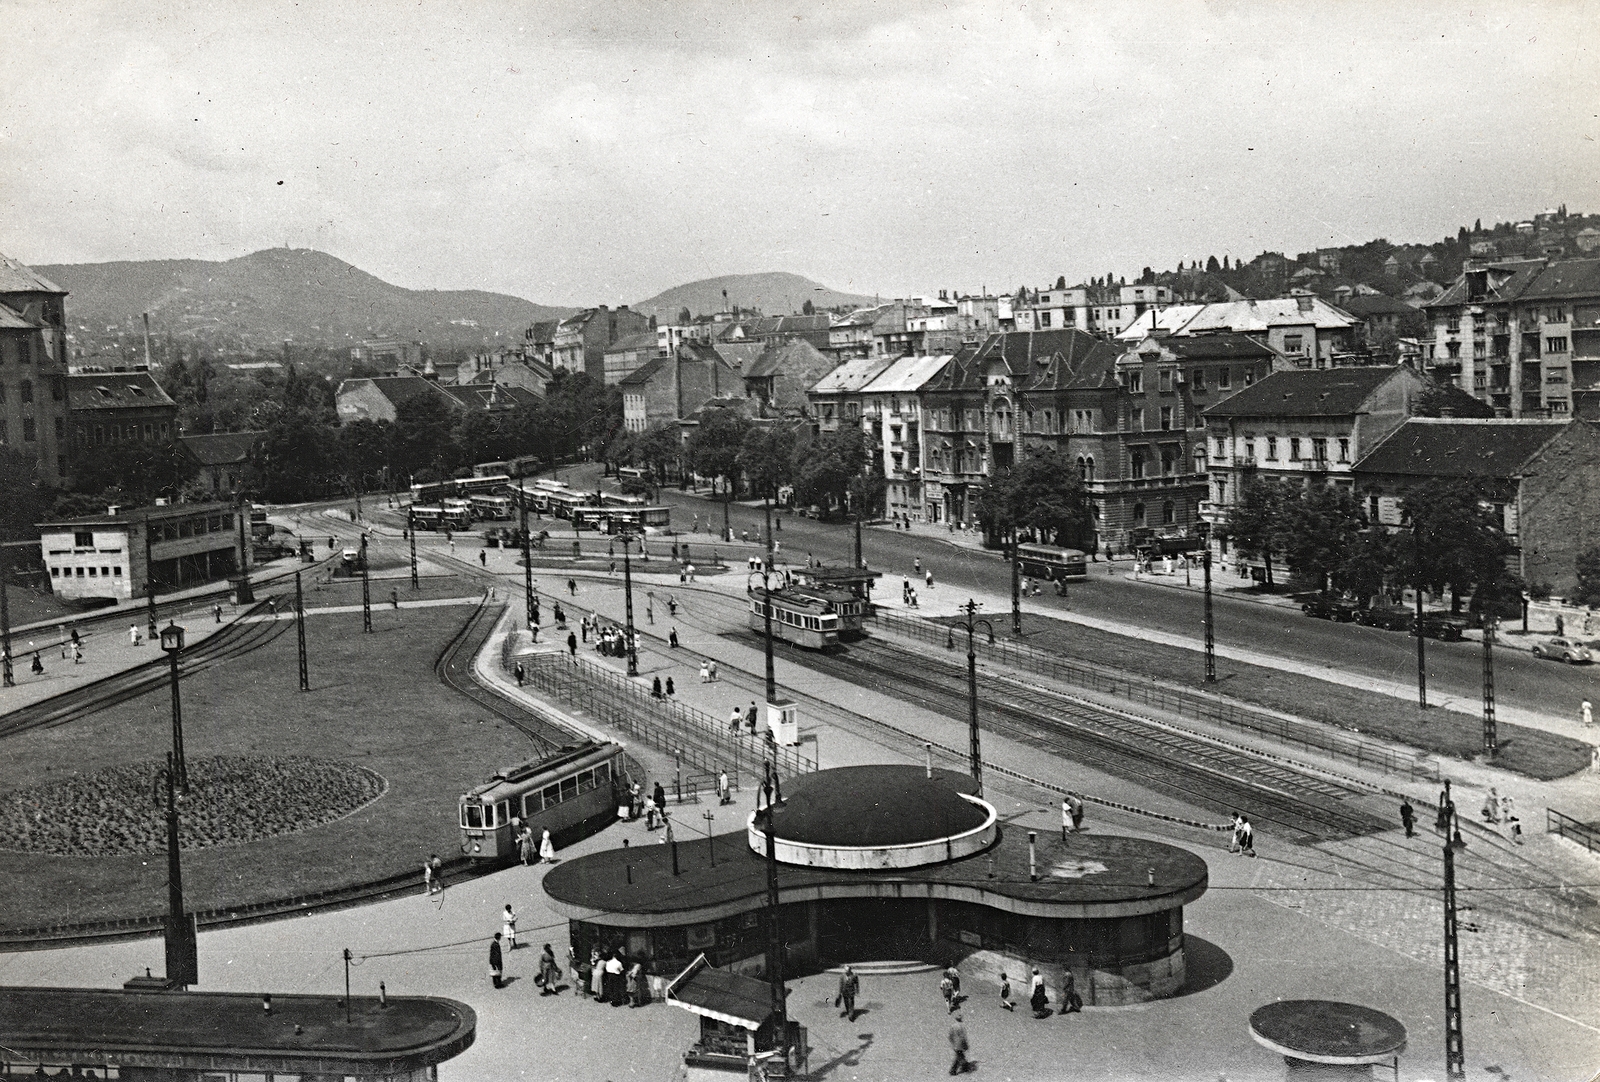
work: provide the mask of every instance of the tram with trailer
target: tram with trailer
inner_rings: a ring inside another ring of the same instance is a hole
[[[1088,577],[1087,555],[1080,550],[1040,544],[1022,544],[1017,546],[1016,555],[1019,572],[1024,575],[1060,584],[1077,581],[1086,581]]]
[[[471,513],[465,506],[449,507],[441,506],[413,507],[409,508],[409,517],[415,528],[433,531],[463,531],[471,528]]]
[[[839,585],[802,583],[791,580],[784,593],[792,596],[813,598],[823,603],[827,611],[835,613],[839,619],[838,632],[840,641],[852,641],[867,637],[864,620],[871,612],[872,604]]]
[[[477,862],[502,862],[517,858],[518,844],[512,821],[531,829],[536,844],[546,829],[557,844],[567,844],[615,820],[620,798],[626,791],[626,765],[623,746],[614,742],[591,742],[562,748],[552,755],[507,769],[462,795],[457,802],[462,854]]]
[[[839,639],[840,617],[821,599],[791,590],[770,590],[760,587],[752,587],[749,592],[749,627],[759,634],[764,634],[767,626],[766,616],[770,605],[772,633],[774,637],[808,649],[819,650],[838,645]]]

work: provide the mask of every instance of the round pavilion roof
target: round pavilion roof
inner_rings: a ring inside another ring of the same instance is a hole
[[[784,781],[783,801],[774,814],[776,837],[813,846],[864,847],[898,846],[941,839],[981,828],[990,815],[984,805],[963,798],[962,793],[975,794],[975,785],[969,776],[936,767],[930,778],[925,767],[905,765],[865,765],[830,769]],[[764,828],[764,816],[757,816],[758,829]]]

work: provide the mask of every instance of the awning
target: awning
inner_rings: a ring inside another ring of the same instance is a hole
[[[765,982],[712,967],[702,953],[666,988],[665,1000],[696,1014],[754,1031],[760,1028],[771,1016],[770,988]]]

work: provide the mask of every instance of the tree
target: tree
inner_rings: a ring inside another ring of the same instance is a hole
[[[346,480],[347,486],[355,490],[368,491],[380,484],[385,469],[389,466],[392,452],[393,426],[390,422],[362,418],[339,428],[335,440],[339,470]]]
[[[1576,571],[1577,585],[1572,597],[1575,603],[1590,607],[1600,606],[1600,547],[1591,547],[1580,553],[1576,560]]]
[[[653,426],[636,437],[636,461],[649,468],[658,485],[666,482],[669,468],[677,462],[683,451],[682,441],[677,426],[669,422]]]
[[[174,499],[198,472],[198,464],[175,440],[162,443],[139,442],[110,444],[88,448],[73,460],[73,487],[82,493],[102,493],[108,490],[117,490],[123,498],[139,503],[150,503],[159,495]]]
[[[842,428],[817,438],[796,457],[794,482],[799,502],[827,508],[847,506],[853,480],[867,471],[872,458],[863,433],[858,429]],[[859,500],[870,500],[871,493],[863,488],[858,496]],[[854,509],[864,514],[868,508],[865,503],[858,503]]]
[[[1397,546],[1402,579],[1436,594],[1450,590],[1452,612],[1458,612],[1463,593],[1501,594],[1512,588],[1506,562],[1514,547],[1504,533],[1485,484],[1474,480],[1434,479],[1413,486],[1402,495],[1402,508],[1413,530],[1412,544]]]
[[[1230,510],[1227,533],[1231,541],[1243,556],[1262,560],[1265,567],[1265,584],[1270,589],[1274,587],[1273,556],[1280,546],[1283,534],[1283,515],[1284,493],[1280,483],[1257,477],[1249,480],[1240,489],[1237,502]]]
[[[1078,474],[1052,450],[1023,459],[1009,470],[991,480],[980,498],[978,516],[986,536],[996,539],[1010,538],[1018,531],[1029,531],[1045,542],[1085,549],[1095,545],[1094,521]]]
[[[1286,494],[1282,508],[1281,550],[1291,572],[1303,580],[1315,583],[1319,591],[1325,595],[1332,576],[1345,565],[1354,551],[1364,524],[1353,493],[1349,489],[1336,485],[1314,484],[1303,492]]]
[[[392,466],[403,475],[417,473],[427,468],[447,476],[460,461],[456,437],[456,410],[445,399],[443,393],[416,394],[397,405],[392,442]]]
[[[700,424],[690,436],[686,446],[687,455],[693,469],[703,476],[724,479],[724,499],[731,500],[734,480],[738,472],[738,457],[746,433],[750,427],[750,420],[734,409],[716,408],[703,412]]]
[[[782,424],[751,426],[744,436],[737,457],[738,465],[756,494],[775,498],[779,488],[790,483],[793,476],[796,443],[794,430],[791,426]]]
[[[1348,593],[1364,602],[1384,594],[1389,589],[1397,562],[1396,549],[1398,537],[1381,526],[1373,525],[1358,532],[1347,549],[1344,559],[1332,573],[1332,583],[1335,589]]]
[[[1216,257],[1213,255],[1207,259],[1206,269],[1207,273],[1212,274],[1218,273],[1222,269]]]
[[[285,415],[266,429],[252,451],[247,468],[247,487],[271,502],[294,502],[322,495],[337,476],[339,463],[333,431],[315,423],[311,415],[303,410]]]

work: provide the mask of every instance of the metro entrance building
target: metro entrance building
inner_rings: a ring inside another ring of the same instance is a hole
[[[1173,995],[1186,980],[1182,907],[1207,890],[1208,870],[1202,858],[1174,846],[1134,838],[1044,833],[1033,843],[1027,830],[1003,826],[967,775],[913,766],[879,765],[833,769],[791,779],[773,815],[786,975],[845,962],[911,958],[944,964],[959,961],[971,976],[996,980],[1002,970],[1017,977],[1035,965],[1054,983],[1069,969],[1086,1004],[1125,1004]],[[703,953],[713,965],[758,975],[765,951],[765,811],[748,819],[745,830],[666,845],[608,850],[565,862],[548,872],[543,885],[553,907],[569,920],[573,947],[586,958],[591,946],[622,951],[656,975],[671,978]],[[697,812],[684,810],[676,816],[679,838],[691,831]]]

